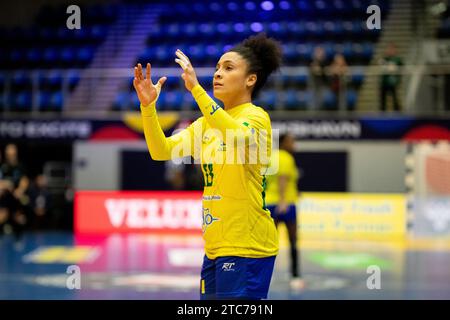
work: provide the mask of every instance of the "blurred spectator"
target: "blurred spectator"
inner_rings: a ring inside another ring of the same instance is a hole
[[[166,180],[169,184],[172,190],[184,190],[186,182],[185,175],[184,170],[185,172],[185,164],[183,163],[176,163],[173,161],[166,161],[165,164],[165,178]],[[185,160],[184,158],[183,161]]]
[[[35,179],[34,183],[30,188],[28,193],[30,200],[30,206],[32,213],[32,228],[36,230],[46,229],[49,225],[50,194],[47,188],[47,181],[44,175],[40,174]]]
[[[15,237],[19,239],[25,229],[27,222],[27,217],[25,212],[20,202],[14,195],[14,188],[13,184],[11,180],[0,180],[0,234],[7,233],[14,233]]]
[[[311,77],[311,81],[313,94],[313,108],[319,109],[323,106],[324,97],[327,87],[326,60],[325,51],[323,47],[319,46],[315,48],[313,55],[313,59],[311,63],[309,68]]]
[[[5,148],[5,161],[1,164],[0,169],[1,184],[0,189],[0,233],[8,233],[13,232],[16,238],[20,238],[28,223],[29,205],[29,198],[27,194],[29,184],[29,180],[25,175],[25,171],[19,162],[18,157],[18,153],[16,145],[12,144],[8,144]]]
[[[13,185],[11,181],[7,180],[0,180],[0,235],[4,233],[9,233],[11,228],[10,223],[11,212],[15,210],[16,202],[12,192],[13,192]]]
[[[401,79],[401,75],[399,74],[400,68],[403,64],[402,58],[398,56],[396,46],[392,43],[390,43],[386,50],[385,56],[381,59],[380,64],[382,68],[383,73],[381,77],[380,93],[381,97],[381,110],[386,112],[386,101],[388,96],[391,96],[393,101],[393,107],[395,111],[399,111],[400,107],[397,95],[397,89],[400,83]]]
[[[10,180],[13,182],[14,188],[18,187],[21,179],[25,175],[25,171],[22,165],[19,163],[17,146],[14,144],[8,144],[5,148],[5,159],[4,163],[0,166],[0,176],[4,179]]]
[[[191,163],[193,164],[187,164],[185,165],[186,169],[185,171],[186,181],[186,190],[203,190],[204,184],[204,178],[203,173],[201,169],[201,165],[199,164]]]
[[[345,57],[341,54],[336,54],[333,61],[329,67],[328,71],[330,79],[330,85],[331,91],[335,94],[336,98],[337,108],[341,109],[345,103],[346,77],[348,73],[348,66],[346,62]]]

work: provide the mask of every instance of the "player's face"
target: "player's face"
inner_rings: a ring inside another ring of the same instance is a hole
[[[221,101],[233,99],[244,94],[250,90],[256,80],[256,76],[247,75],[247,61],[239,54],[235,52],[228,52],[223,54],[216,66],[216,70],[214,74],[213,85],[213,92],[215,97]]]
[[[289,152],[293,152],[294,150],[294,145],[295,141],[293,137],[294,136],[288,135],[284,139],[282,148]]]

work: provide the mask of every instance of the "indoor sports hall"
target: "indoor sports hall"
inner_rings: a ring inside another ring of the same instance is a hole
[[[213,179],[212,169],[190,157],[158,162],[150,156],[135,83],[135,65],[151,63],[152,82],[167,77],[157,98],[156,110],[160,127],[167,137],[188,127],[203,114],[184,81],[176,53],[178,48],[188,56],[200,84],[212,98],[218,60],[244,39],[262,33],[276,40],[282,49],[282,67],[271,75],[252,103],[268,112],[272,130],[272,151],[282,147],[279,138],[288,135],[293,138],[290,153],[295,175],[296,240],[290,241],[287,224],[278,223],[278,249],[267,300],[409,300],[450,299],[450,2],[446,0],[233,0],[79,1],[75,4],[62,0],[0,2],[0,241],[0,300],[199,300],[203,285],[201,273],[205,250],[204,230],[221,221],[204,204],[221,198],[220,194],[208,198],[202,193]],[[293,258],[297,261],[298,275],[293,278],[291,270]],[[236,179],[235,191],[249,181]],[[279,172],[293,173],[280,161]],[[222,265],[224,271],[232,270],[233,265]],[[265,200],[266,183],[260,198]],[[222,140],[221,152],[228,147]]]

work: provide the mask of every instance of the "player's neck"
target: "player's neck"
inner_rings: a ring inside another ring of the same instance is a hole
[[[246,96],[242,96],[235,99],[232,99],[228,101],[223,101],[224,103],[224,108],[225,110],[229,110],[233,108],[241,105],[247,103],[251,103],[251,96],[250,96],[244,95]]]

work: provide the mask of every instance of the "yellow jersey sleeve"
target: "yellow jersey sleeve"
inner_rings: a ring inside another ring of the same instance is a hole
[[[164,161],[176,158],[181,158],[187,156],[193,156],[194,158],[198,158],[200,153],[199,148],[201,144],[201,135],[203,118],[198,119],[187,128],[176,134],[168,138],[165,135],[159,123],[154,102],[148,106],[140,106],[143,123],[144,133],[148,149],[152,158],[151,159]]]
[[[201,111],[205,119],[209,124],[213,128],[218,129],[222,135],[222,137],[226,137],[227,130],[230,130],[234,131],[236,138],[243,138],[246,142],[253,138],[251,130],[245,125],[241,122],[236,120],[215,102],[199,84],[193,88],[191,92]]]

